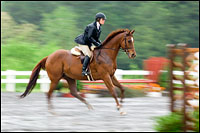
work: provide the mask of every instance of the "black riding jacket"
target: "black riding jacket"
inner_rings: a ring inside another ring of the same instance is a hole
[[[100,47],[101,43],[99,39],[100,38],[101,30],[101,26],[100,26],[98,31],[96,22],[94,22],[86,26],[84,33],[76,37],[74,41],[79,44],[86,45],[88,45],[90,48],[92,45],[93,44],[98,47],[99,45]]]

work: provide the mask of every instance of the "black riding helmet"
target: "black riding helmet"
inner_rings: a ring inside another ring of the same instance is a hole
[[[99,12],[99,13],[96,14],[95,19],[96,21],[99,17],[99,19],[102,18],[105,20],[106,20],[106,17],[104,13]]]

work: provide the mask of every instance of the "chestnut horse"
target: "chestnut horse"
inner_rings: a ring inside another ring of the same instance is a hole
[[[121,48],[127,53],[128,57],[133,59],[136,55],[136,52],[134,46],[133,34],[135,30],[131,31],[127,29],[122,29],[111,32],[108,36],[103,42],[100,48],[94,50],[93,55],[93,59],[90,64],[90,68],[92,76],[93,76],[94,80],[103,80],[106,86],[111,94],[114,98],[116,102],[118,111],[120,109],[120,105],[118,101],[116,92],[113,86],[117,86],[121,91],[121,103],[124,96],[124,89],[118,81],[114,75],[117,68],[117,56],[120,49]],[[49,92],[47,93],[48,99],[48,105],[51,106],[51,101],[50,101],[53,91],[56,87],[58,83],[61,78],[66,79],[69,85],[70,93],[81,101],[86,104],[89,109],[92,109],[92,106],[83,98],[77,93],[76,80],[87,80],[87,76],[82,76],[81,71],[82,73],[82,64],[80,58],[77,58],[77,56],[71,54],[70,50],[58,50],[44,58],[37,64],[33,70],[28,84],[24,93],[19,97],[24,98],[28,94],[30,94],[35,85],[38,78],[39,74],[41,68],[46,70],[49,78],[51,82]]]

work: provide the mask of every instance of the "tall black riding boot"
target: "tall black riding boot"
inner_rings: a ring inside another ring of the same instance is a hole
[[[84,76],[89,74],[90,73],[86,71],[88,65],[90,61],[90,57],[86,55],[84,59],[82,70],[82,75]]]

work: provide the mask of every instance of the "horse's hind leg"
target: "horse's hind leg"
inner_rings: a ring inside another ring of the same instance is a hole
[[[53,91],[56,87],[59,81],[60,80],[56,81],[51,81],[49,92],[47,94],[48,102],[48,106],[49,110],[53,108],[52,104],[51,103],[51,99]]]
[[[114,85],[118,87],[121,91],[121,96],[120,94],[121,100],[120,101],[122,104],[124,97],[124,93],[125,89],[123,87],[119,82],[115,76],[114,76],[111,78]]]
[[[93,109],[93,108],[85,99],[80,96],[77,92],[76,80],[70,78],[66,76],[63,77],[67,80],[67,81],[69,85],[70,92],[73,96],[77,98],[81,101],[87,105],[88,109]]]

